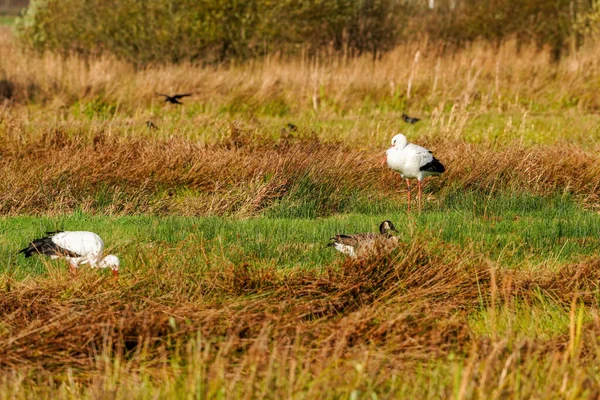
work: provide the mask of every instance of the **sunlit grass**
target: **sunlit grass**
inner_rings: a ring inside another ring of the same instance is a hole
[[[318,268],[344,256],[326,246],[330,237],[337,233],[376,232],[380,222],[387,219],[392,220],[399,230],[398,236],[405,244],[415,240],[431,241],[434,247],[440,243],[446,243],[469,247],[505,267],[521,265],[525,262],[532,268],[551,268],[566,262],[575,262],[598,253],[600,249],[600,216],[596,213],[582,210],[568,197],[539,197],[527,195],[485,197],[472,194],[456,193],[439,204],[427,204],[423,213],[407,215],[402,204],[387,213],[381,213],[376,205],[371,212],[341,214],[323,218],[306,218],[290,217],[285,209],[276,207],[265,216],[249,219],[210,217],[96,216],[82,213],[51,217],[6,217],[0,220],[0,244],[5,262],[2,267],[23,278],[30,273],[38,274],[44,271],[42,260],[36,257],[26,260],[16,255],[16,251],[46,231],[63,230],[91,230],[101,234],[110,250],[119,254],[124,260],[123,273],[136,265],[139,258],[148,258],[152,264],[152,255],[163,254],[162,261],[170,265],[194,264],[200,267],[212,262],[234,265],[246,264],[282,268]]]
[[[22,54],[1,36],[0,72],[17,85],[15,99],[0,106],[0,208],[0,302],[0,353],[6,373],[0,377],[0,398],[188,398],[430,398],[593,397],[600,378],[597,367],[597,260],[600,249],[600,215],[598,211],[598,123],[595,95],[586,62],[595,61],[592,50],[557,65],[540,64],[532,49],[518,56],[506,45],[501,57],[482,47],[441,58],[440,73],[435,73],[436,57],[423,54],[411,99],[406,98],[406,79],[414,48],[401,48],[383,60],[324,60],[317,71],[283,59],[220,68],[186,65],[137,70],[112,58],[87,60]],[[107,271],[83,269],[72,277],[63,261],[18,255],[31,240],[53,230],[91,230],[101,235],[109,251],[122,258],[121,279],[113,284]],[[432,149],[448,169],[442,177],[426,180],[423,214],[406,214],[405,182],[379,163],[392,135],[399,132]],[[387,258],[352,263],[326,244],[334,233],[375,232],[381,220],[393,220],[401,248]],[[40,347],[60,341],[67,334],[91,336],[78,348],[64,347],[42,359]],[[165,103],[153,91],[195,91],[180,108]],[[423,120],[408,126],[399,118],[404,111]],[[468,69],[483,69],[476,82],[467,82]],[[117,331],[136,318],[129,332]],[[495,76],[498,59],[504,72]],[[159,129],[146,128],[150,119]],[[90,324],[70,326],[73,320]]]

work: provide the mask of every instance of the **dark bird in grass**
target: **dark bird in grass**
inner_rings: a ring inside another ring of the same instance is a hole
[[[147,129],[153,130],[157,130],[158,128],[152,121],[148,120],[147,122],[146,120],[146,126],[149,128]]]
[[[420,121],[420,119],[418,118],[410,117],[406,114],[403,113],[402,116],[402,120],[407,123],[412,124],[414,124]]]
[[[297,131],[297,126],[291,123],[288,123],[287,126],[288,129],[293,132]]]
[[[176,94],[172,96],[165,94],[163,94],[156,92],[157,95],[164,96],[165,98],[165,102],[169,102],[169,103],[182,105],[183,103],[180,102],[179,99],[193,95],[191,93],[183,94]]]

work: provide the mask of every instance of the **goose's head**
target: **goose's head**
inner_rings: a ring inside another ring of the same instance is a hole
[[[120,264],[120,262],[117,256],[113,255],[107,255],[98,263],[98,267],[103,268],[111,268],[113,275],[113,276],[117,277]]]
[[[397,232],[397,230],[392,222],[388,220],[384,220],[380,225],[379,229],[381,234],[385,234],[391,231]]]
[[[396,135],[392,138],[391,143],[392,147],[402,150],[407,144],[407,140],[405,136],[401,133]]]

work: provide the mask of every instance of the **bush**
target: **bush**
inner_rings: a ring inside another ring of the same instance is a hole
[[[540,47],[549,45],[555,60],[560,58],[568,44],[580,45],[590,26],[599,20],[599,0],[455,0],[437,1],[431,10],[425,1],[385,0],[149,0],[32,0],[31,5],[17,22],[15,29],[20,39],[27,47],[43,51],[49,50],[67,54],[76,53],[86,56],[106,51],[139,66],[155,63],[202,62],[221,62],[232,59],[248,59],[275,52],[280,54],[313,53],[323,49],[351,55],[371,54],[374,58],[402,41],[427,36],[430,42],[452,48],[480,39],[498,43],[510,37],[517,37],[520,42],[535,41]]]
[[[310,52],[326,46],[339,50],[348,49],[354,54],[370,52],[375,55],[395,44],[399,35],[395,15],[399,9],[409,7],[392,0],[311,0],[299,2],[294,0],[275,1],[271,0],[156,0],[152,1],[136,0],[32,0],[31,5],[17,23],[16,32],[23,43],[29,48],[87,55],[106,51],[138,65],[187,61],[220,62],[231,58],[242,59],[264,55],[269,52],[295,53],[303,46]]]

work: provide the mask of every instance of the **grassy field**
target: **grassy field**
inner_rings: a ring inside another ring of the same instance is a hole
[[[8,28],[0,28],[0,78],[11,83],[10,97],[0,90],[0,288],[0,398],[354,398],[594,398],[598,396],[600,238],[600,96],[597,48],[591,45],[557,64],[549,64],[547,52],[526,48],[517,53],[510,42],[495,50],[480,43],[455,54],[426,54],[417,43],[399,48],[381,60],[346,60],[327,55],[297,60],[273,58],[236,66],[169,66],[137,70],[112,58],[88,59],[30,54],[17,49]],[[49,230],[94,230],[123,262],[117,283],[108,272],[83,268],[73,277],[64,262],[18,256],[17,251]],[[425,207],[422,215],[406,213],[406,189],[400,177],[379,164],[392,136],[401,131],[412,141],[431,148],[448,169],[442,177],[429,179],[424,188]],[[375,231],[382,220],[391,219],[398,229],[399,246],[392,253],[352,261],[326,246],[333,233]],[[179,108],[164,103],[156,92],[194,92]],[[413,127],[400,121],[403,111],[424,119]],[[148,129],[145,121],[152,121],[159,129]]]

